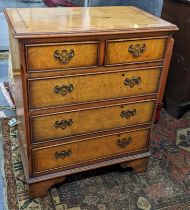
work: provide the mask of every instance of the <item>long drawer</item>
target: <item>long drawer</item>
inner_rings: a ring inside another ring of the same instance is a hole
[[[84,134],[94,132],[102,131],[110,129],[118,128],[135,125],[147,123],[151,123],[154,107],[155,101],[153,100],[151,101],[146,101],[124,104],[111,105],[103,107],[89,108],[85,110],[76,110],[68,112],[52,114],[40,116],[35,116],[31,118],[31,136],[33,142],[42,142],[55,139],[62,139],[69,136]]]
[[[52,43],[53,44],[29,45],[26,46],[28,71],[35,72],[35,71],[39,71],[54,70],[59,69],[61,70],[71,68],[79,68],[97,66],[99,61],[99,43],[98,41],[94,41],[92,42],[58,43],[60,44]]]
[[[30,109],[35,109],[52,107],[88,102],[93,101],[110,99],[126,97],[142,95],[149,94],[158,92],[157,91],[160,76],[161,68],[151,68],[148,69],[125,71],[86,75],[80,75],[50,78],[32,79],[29,80],[29,89]]]
[[[108,136],[100,137],[74,143],[70,143],[58,145],[56,145],[49,147],[37,148],[32,151],[33,155],[33,172],[36,173],[63,167],[92,160],[111,157],[112,156],[124,154],[132,152],[137,152],[147,148],[148,144],[147,137],[148,137],[149,129],[139,130],[135,131],[116,134]]]
[[[165,38],[151,38],[147,39],[129,40],[109,40],[107,41],[105,65],[118,65],[130,63],[134,63],[150,61],[163,59],[164,57],[165,48],[167,39]]]

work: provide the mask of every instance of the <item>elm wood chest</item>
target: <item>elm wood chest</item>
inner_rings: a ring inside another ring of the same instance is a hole
[[[138,172],[142,172],[147,169],[149,157],[150,157],[149,146],[152,125],[157,104],[161,103],[173,45],[172,32],[178,30],[176,26],[134,7],[102,7],[98,8],[41,8],[19,9],[6,9],[5,13],[9,26],[14,82],[14,87],[19,129],[20,148],[26,177],[29,188],[29,196],[34,197],[44,195],[50,186],[63,180],[67,175],[96,168],[119,163],[123,167],[131,167]]]

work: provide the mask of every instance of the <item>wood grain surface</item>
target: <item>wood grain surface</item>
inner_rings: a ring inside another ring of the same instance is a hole
[[[88,133],[92,132],[101,131],[108,129],[118,128],[132,125],[136,125],[151,122],[154,106],[154,101],[147,101],[143,102],[140,102],[128,104],[121,104],[113,106],[101,107],[94,108],[90,109],[58,114],[52,114],[44,116],[31,117],[31,123],[32,141],[35,142],[46,141],[50,139],[55,139],[67,137],[72,135]],[[71,125],[66,127],[65,129],[57,128],[54,126],[56,121],[60,122],[63,120],[69,121],[71,119],[74,123]],[[122,111],[132,110],[136,109],[136,115],[132,116],[127,119],[120,116]]]
[[[132,63],[138,62],[149,61],[163,59],[165,50],[166,43],[167,39],[165,38],[161,38],[153,39],[149,38],[149,39],[129,40],[122,40],[118,41],[116,40],[112,40],[107,42],[106,55],[106,62],[105,60],[106,65],[123,64],[134,62]],[[135,46],[136,45],[146,45],[146,48],[144,52],[140,55],[136,57],[133,57],[132,53],[128,52],[131,45]]]
[[[50,36],[48,37],[57,36],[63,36],[74,34],[81,35],[94,34],[92,35],[105,33],[110,34],[110,32],[119,34],[128,32],[127,33],[143,31],[159,31],[172,31],[177,29],[176,26],[150,14],[144,11],[134,7],[95,7],[83,8],[77,7],[79,8],[23,8],[5,9],[5,15],[6,15],[11,28],[15,28],[13,32],[15,36],[19,38],[26,37],[31,37]]]
[[[15,97],[14,98],[16,106],[17,121],[18,125],[19,133],[19,144],[22,144],[23,150],[25,154],[26,160],[28,160],[28,156],[30,155],[30,151],[28,147],[28,138],[26,138],[27,134],[26,121],[28,120],[27,116],[27,112],[26,114],[25,111],[24,103],[27,98],[28,97],[24,97],[25,92],[23,88],[22,77],[23,79],[23,72],[21,66],[21,61],[20,46],[18,40],[14,38],[11,32],[9,31],[10,48],[11,56],[12,71],[13,79],[14,84],[9,84],[13,86],[13,88]]]
[[[86,74],[82,75],[77,75],[61,77],[49,78],[45,78],[33,80],[29,80],[30,101],[30,105],[31,109],[44,108],[60,106],[71,104],[83,103],[91,101],[103,100],[110,99],[126,97],[142,95],[156,93],[160,76],[161,68],[151,68],[153,69],[148,69],[128,71],[129,70],[111,73],[95,74],[90,75]],[[133,78],[140,79],[139,85],[135,83],[133,87],[125,84],[126,79],[127,80],[133,81]],[[60,87],[65,86],[63,89],[65,94],[57,93],[54,92],[56,86]],[[65,87],[66,88],[72,85],[74,89],[70,92],[66,91]]]
[[[47,45],[41,45],[43,46],[37,45],[38,46],[33,45],[29,46],[26,47],[27,53],[28,67],[28,71],[45,70],[61,69],[72,68],[89,67],[96,66],[98,65],[98,61],[99,55],[98,56],[99,43],[97,42],[86,43],[82,43],[78,42],[80,43],[62,43],[55,45],[51,44]],[[58,50],[61,54],[61,51],[65,50],[69,52],[73,49],[74,55],[71,60],[66,63],[63,63],[58,59],[54,57],[54,53]]]
[[[78,143],[72,143],[49,147],[47,148],[39,148],[33,151],[33,158],[34,162],[33,167],[34,173],[50,169],[52,169],[78,163],[104,157],[107,157],[120,154],[127,153],[135,151],[139,151],[146,148],[148,143],[147,139],[149,129],[144,129],[146,130],[142,130],[125,133],[100,138],[77,142]],[[123,148],[117,144],[117,140],[127,139],[131,137],[131,143],[127,146]],[[64,158],[56,158],[56,152],[62,152],[71,150],[71,155]]]

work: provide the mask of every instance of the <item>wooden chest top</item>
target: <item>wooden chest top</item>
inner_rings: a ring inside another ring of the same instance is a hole
[[[139,32],[154,31],[172,31],[177,30],[176,26],[135,7],[129,7],[123,6],[121,7],[100,7],[78,8],[80,7],[72,8],[22,8],[6,9],[5,14],[9,23],[9,25],[15,38],[43,37],[66,36],[71,34],[84,35],[92,34],[94,35],[103,34],[108,34],[112,33],[115,34]]]

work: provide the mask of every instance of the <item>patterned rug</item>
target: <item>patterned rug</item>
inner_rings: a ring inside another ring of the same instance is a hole
[[[16,115],[15,109],[15,105],[13,101],[13,97],[10,90],[10,86],[8,82],[3,82],[1,83],[0,84],[0,118],[8,118],[15,117]]]
[[[163,110],[161,114],[161,119],[154,127],[151,149],[153,154],[148,171],[144,174],[138,175],[125,171],[120,171],[118,166],[114,166],[69,176],[65,183],[60,184],[49,189],[48,195],[37,199],[32,200],[28,199],[27,187],[25,180],[18,144],[17,131],[16,127],[9,128],[7,124],[9,120],[3,120],[2,125],[4,148],[5,166],[4,164],[7,187],[7,197],[9,209],[14,210],[18,209],[22,210],[26,209],[29,210],[156,210],[160,209],[167,210],[190,210],[190,112],[186,113],[182,119],[176,120],[170,116]]]

